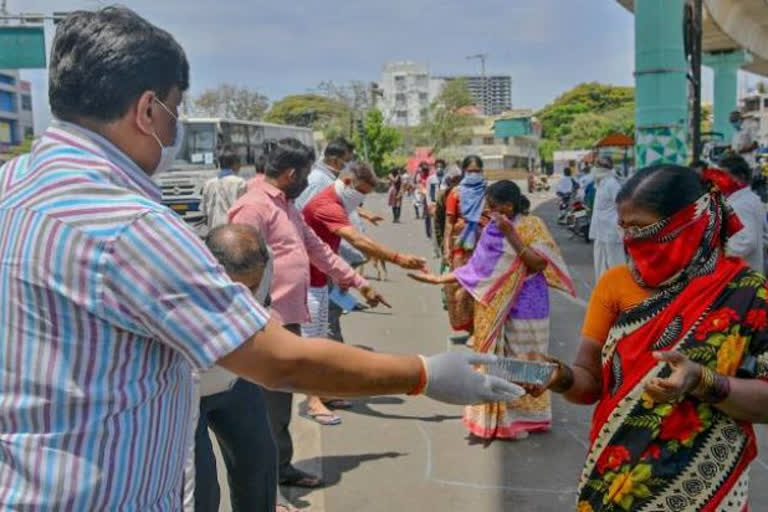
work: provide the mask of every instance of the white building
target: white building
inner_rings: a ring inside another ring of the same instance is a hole
[[[745,117],[753,118],[759,123],[758,138],[759,144],[763,147],[768,147],[768,93],[753,92],[745,96],[741,99],[742,109]]]
[[[21,79],[18,70],[0,70],[0,153],[7,151],[11,147],[21,144],[25,139],[34,135],[34,129],[31,90],[30,83]]]
[[[384,114],[385,122],[394,126],[409,127],[417,126],[427,119],[429,105],[439,95],[442,85],[442,81],[431,78],[428,66],[409,61],[388,62],[383,68],[380,86],[383,95],[378,105]]]

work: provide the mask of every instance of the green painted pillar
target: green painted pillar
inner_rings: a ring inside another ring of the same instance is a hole
[[[714,73],[714,93],[713,130],[723,134],[727,142],[732,139],[733,131],[729,119],[730,113],[738,108],[738,72],[741,67],[752,62],[752,58],[748,52],[740,50],[726,52],[708,53],[703,54],[703,64],[711,68]]]
[[[688,86],[687,77],[688,67],[685,57],[683,35],[684,0],[634,0],[635,22],[635,75],[636,167],[640,168],[657,163],[686,164],[688,159]]]

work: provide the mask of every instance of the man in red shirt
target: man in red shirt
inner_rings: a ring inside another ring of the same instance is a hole
[[[304,206],[303,213],[305,222],[334,252],[338,252],[342,238],[364,254],[394,263],[406,269],[422,269],[426,264],[425,260],[417,256],[400,254],[370,239],[354,227],[348,215],[362,205],[365,195],[374,191],[377,183],[375,174],[366,163],[353,163],[349,170],[349,177],[339,179],[319,193]],[[307,302],[310,313],[310,322],[302,325],[302,336],[327,336],[329,296],[327,273],[310,264],[310,285]],[[319,397],[309,397],[307,413],[322,425],[335,425],[341,423],[341,418],[333,414]]]

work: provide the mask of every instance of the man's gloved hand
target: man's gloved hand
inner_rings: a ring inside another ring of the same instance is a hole
[[[470,405],[487,402],[512,401],[524,395],[525,391],[522,387],[500,378],[479,373],[472,365],[488,365],[497,361],[497,355],[456,352],[448,352],[424,358],[427,379],[424,395],[441,402],[460,405]]]

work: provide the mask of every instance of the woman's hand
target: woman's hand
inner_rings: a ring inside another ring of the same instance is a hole
[[[696,388],[701,378],[701,366],[679,352],[672,351],[670,352],[654,352],[654,356],[657,360],[666,362],[672,368],[672,373],[666,378],[654,378],[645,385],[645,390],[656,403],[670,403],[677,402]]]
[[[506,216],[495,212],[491,213],[491,217],[502,232],[510,241],[511,244],[517,248],[519,246],[524,246],[524,245],[512,221]]]
[[[442,284],[443,280],[442,276],[437,275],[426,272],[410,272],[406,275],[412,279],[423,283],[432,284]]]

